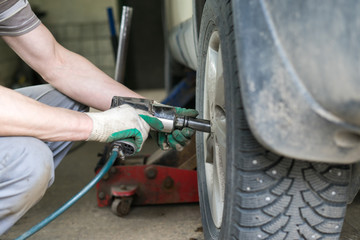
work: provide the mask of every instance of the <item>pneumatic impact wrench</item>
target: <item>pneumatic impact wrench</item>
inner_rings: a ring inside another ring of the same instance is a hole
[[[111,107],[112,108],[125,104],[127,104],[136,109],[142,110],[155,117],[161,121],[164,127],[163,132],[170,133],[177,129],[181,130],[185,127],[187,127],[197,131],[206,132],[211,133],[211,124],[209,120],[207,120],[190,117],[178,115],[176,112],[176,108],[168,105],[161,104],[149,99],[133,98],[126,97],[114,96],[112,100]]]

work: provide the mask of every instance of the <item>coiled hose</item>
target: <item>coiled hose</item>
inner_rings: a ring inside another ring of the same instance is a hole
[[[124,157],[122,152],[118,146],[114,146],[112,150],[111,154],[107,162],[91,182],[90,182],[78,193],[67,202],[61,207],[53,213],[23,234],[14,240],[21,240],[26,239],[34,234],[50,223],[52,221],[62,214],[64,212],[82,197],[93,187],[97,184],[100,180],[110,169],[114,163],[120,153],[120,157]]]

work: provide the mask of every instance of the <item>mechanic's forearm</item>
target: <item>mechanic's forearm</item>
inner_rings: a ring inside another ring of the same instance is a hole
[[[56,46],[63,61],[56,61],[57,65],[52,68],[51,71],[48,71],[49,75],[44,76],[45,80],[51,84],[57,89],[75,100],[84,104],[100,110],[106,110],[110,108],[111,100],[113,96],[143,97],[129,89],[123,85],[115,81],[97,68],[93,64],[83,57],[75,53],[71,52],[59,45]]]
[[[30,66],[36,71],[48,82],[60,91],[77,101],[91,107],[101,110],[107,110],[110,106],[112,97],[116,95],[132,97],[142,97],[121,84],[116,82],[100,70],[87,60],[79,55],[69,51],[57,43],[52,35],[45,26],[41,25],[32,31],[23,35],[15,37],[5,36],[3,38],[16,53]]]
[[[12,90],[0,86],[0,136],[30,136],[38,138],[45,141],[75,141],[86,140],[90,135],[92,128],[92,121],[86,114],[61,108],[51,107],[24,96]]]

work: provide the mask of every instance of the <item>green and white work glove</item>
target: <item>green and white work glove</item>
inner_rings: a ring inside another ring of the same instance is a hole
[[[179,151],[183,150],[183,147],[189,143],[191,139],[195,132],[195,130],[188,128],[184,128],[181,130],[175,130],[171,133],[165,133],[161,131],[164,127],[160,120],[154,117],[149,116],[140,114],[141,117],[150,125],[152,129],[156,131],[155,137],[159,146],[162,150],[167,150],[171,148]],[[197,110],[193,109],[188,109],[184,108],[176,107],[176,114],[180,116],[196,117],[199,114]]]
[[[89,138],[86,140],[88,141],[111,142],[115,141],[129,138],[133,138],[137,148],[137,152],[139,152],[148,136],[150,127],[138,114],[134,108],[128,105],[121,105],[123,106],[116,107],[103,112],[95,112],[85,113],[93,120],[93,128]]]

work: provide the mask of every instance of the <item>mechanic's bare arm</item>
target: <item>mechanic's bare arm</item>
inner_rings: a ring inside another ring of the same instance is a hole
[[[113,96],[141,97],[141,96],[115,81],[108,76],[83,57],[66,49],[56,42],[53,36],[43,24],[42,24],[30,32],[23,35],[14,37],[4,36],[3,38],[16,53],[30,66],[36,71],[49,83],[57,89],[68,96],[88,106],[101,110],[105,110],[109,108]]]
[[[92,121],[86,114],[61,108],[51,107],[24,96],[12,90],[0,86],[0,136],[32,136],[47,141],[69,141],[86,140],[90,135],[92,128]]]

